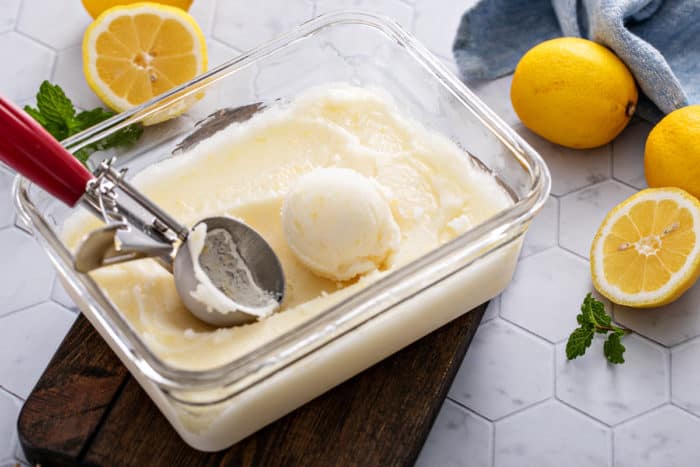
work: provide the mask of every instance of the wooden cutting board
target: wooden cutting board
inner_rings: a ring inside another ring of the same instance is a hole
[[[183,442],[103,340],[82,315],[75,323],[22,408],[18,423],[20,440],[28,461],[43,465],[165,466],[232,465],[259,466],[404,466],[413,464],[425,440],[487,305],[483,305],[473,310],[224,451],[213,453],[202,453],[191,448]]]

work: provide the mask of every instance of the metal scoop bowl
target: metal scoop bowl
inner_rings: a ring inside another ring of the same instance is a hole
[[[183,242],[177,252],[173,266],[176,287],[183,303],[192,313],[203,321],[218,326],[231,326],[249,323],[259,317],[268,314],[278,307],[283,298],[285,285],[282,267],[277,257],[262,236],[248,226],[230,217],[209,217],[198,222],[206,225],[206,239],[202,250],[197,259],[199,269],[205,273],[213,286],[224,294],[231,302],[230,307],[220,308],[205,304],[197,298],[197,288],[202,286],[202,282],[196,277],[190,242]]]
[[[190,230],[183,226],[124,179],[125,172],[115,170],[109,161],[105,162],[92,174],[33,119],[0,96],[0,159],[53,196],[71,207],[80,203],[108,224],[88,234],[76,252],[75,268],[82,272],[140,258],[152,257],[174,275],[177,290],[183,303],[199,319],[216,326],[231,326],[251,322],[274,311],[282,301],[284,294],[284,275],[278,258],[267,242],[253,229],[230,217],[211,217],[198,222],[207,225],[207,234],[194,262],[189,240]],[[204,295],[220,299],[216,307],[208,300],[200,300]],[[179,239],[181,247],[175,248]]]

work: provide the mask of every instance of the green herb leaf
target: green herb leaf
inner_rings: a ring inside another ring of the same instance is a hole
[[[579,327],[572,332],[567,342],[566,349],[567,358],[571,360],[585,354],[587,348],[591,345],[594,333],[593,328],[589,327]]]
[[[71,101],[59,86],[44,81],[41,85],[36,97],[37,109],[27,106],[23,109],[59,141],[93,126],[115,115],[114,112],[99,107],[94,109],[77,113]],[[85,163],[90,155],[95,151],[108,149],[114,147],[130,145],[136,142],[143,133],[143,127],[138,124],[134,124],[118,131],[101,140],[82,148],[74,153],[75,157]]]
[[[623,355],[626,349],[620,340],[621,335],[615,332],[610,334],[604,344],[603,350],[606,357],[611,363],[618,364],[624,363]]]
[[[612,319],[606,312],[603,302],[595,299],[590,292],[585,298],[581,306],[581,313],[576,318],[579,325],[570,335],[566,347],[566,353],[569,360],[582,356],[591,344],[595,333],[608,334],[608,337],[604,344],[603,353],[611,363],[624,363],[623,355],[625,348],[622,344],[620,338],[630,331],[612,324]]]
[[[81,127],[82,128],[88,128],[97,124],[115,115],[115,113],[111,111],[106,110],[99,107],[88,111],[84,111],[77,114],[75,118]]]

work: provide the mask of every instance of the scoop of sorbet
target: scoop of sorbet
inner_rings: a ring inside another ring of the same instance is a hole
[[[317,275],[342,282],[372,271],[384,264],[391,254],[397,250],[400,242],[400,230],[393,217],[389,204],[376,182],[352,169],[342,168],[320,168],[300,177],[287,194],[282,210],[282,221],[285,238],[291,250],[302,263]]]

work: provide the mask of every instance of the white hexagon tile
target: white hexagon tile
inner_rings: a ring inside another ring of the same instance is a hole
[[[0,3],[0,33],[3,33],[7,31],[13,29],[19,9],[20,4],[20,0],[6,0],[1,2]]]
[[[670,398],[669,383],[670,374],[669,363],[669,355],[667,350],[637,335],[629,335],[624,338],[626,349],[626,362],[621,365],[613,365],[600,358],[604,339],[597,334],[587,356],[568,362],[565,355],[565,342],[557,346],[556,369],[556,394],[558,399],[584,412],[606,424],[614,425],[668,402]]]
[[[0,385],[14,394],[22,398],[26,398],[66,333],[77,316],[56,303],[46,302],[38,305],[14,312],[0,319],[0,355],[4,356],[0,362]]]
[[[510,467],[555,465],[565,465],[569,467],[602,467],[611,465],[610,449],[612,444],[610,430],[599,423],[594,422],[584,415],[558,402],[551,400],[530,409],[507,418],[496,423],[495,465],[502,467]]]
[[[564,250],[558,248],[554,248],[523,259],[519,263],[511,283],[501,296],[501,317],[530,331],[551,342],[558,342],[566,338],[576,324],[576,318],[582,298],[591,290],[590,274],[587,262]],[[547,287],[533,287],[532,283],[547,284]],[[536,302],[537,308],[522,305]],[[556,295],[551,291],[556,290]]]
[[[2,285],[0,289],[0,316],[4,315],[48,299],[50,294],[54,276],[53,269],[47,256],[37,243],[28,235],[15,229],[0,230],[0,256],[3,260],[4,267],[0,269],[0,281]]]
[[[600,224],[604,219],[607,213],[615,206],[636,192],[636,191],[616,181],[608,180],[570,194],[561,199],[559,241],[561,246],[583,257],[588,259],[591,243]]]
[[[48,48],[18,33],[12,31],[0,35],[0,62],[4,64],[0,77],[0,93],[16,102],[21,103],[34,97],[41,82],[49,77],[55,58],[55,52]]]
[[[432,431],[416,462],[417,467],[453,466],[486,467],[492,465],[493,435],[493,425],[485,419],[465,409],[451,400],[446,400],[442,407],[436,420]]]
[[[553,350],[550,344],[500,319],[488,322],[479,328],[473,339],[468,352],[458,372],[449,394],[451,398],[468,407],[489,420],[494,420],[527,407],[551,396],[553,391]]]
[[[700,464],[700,443],[698,443],[698,433],[700,433],[700,419],[672,406],[667,406],[658,410],[640,417],[616,428],[615,433],[615,458],[617,467],[693,467]]]
[[[588,267],[588,247],[600,221],[612,206],[646,185],[643,168],[644,142],[651,126],[636,119],[611,145],[584,151],[569,150],[548,142],[523,127],[509,102],[510,76],[491,81],[471,83],[476,93],[544,156],[553,174],[552,194],[529,229],[512,283],[489,307],[417,462],[419,466],[507,467],[512,466],[700,466],[700,445],[696,440],[700,427],[700,378],[696,363],[700,360],[700,285],[693,288],[676,303],[654,311],[614,307],[615,320],[636,332],[623,338],[627,363],[615,367],[604,360],[599,337],[584,357],[568,362],[563,349],[584,295],[592,289]],[[31,237],[17,228],[10,200],[11,173],[0,166],[0,342],[0,467],[22,461],[15,433],[15,421],[22,402],[76,316],[73,303],[62,288],[45,255]],[[195,0],[191,10],[208,39],[211,66],[217,65],[319,13],[338,8],[361,8],[394,18],[429,47],[450,70],[457,71],[451,56],[452,42],[461,14],[477,0],[270,0],[258,4],[240,0]],[[80,46],[82,34],[90,19],[78,1],[0,0],[0,93],[21,104],[31,103],[41,81],[48,78],[61,85],[80,109],[101,105],[82,78]],[[284,75],[270,66],[265,72],[250,67],[235,93],[254,99],[256,84],[270,86]]]
[[[368,11],[390,18],[397,22],[407,30],[411,32],[414,18],[414,9],[402,0],[316,0],[316,8],[315,13],[320,14],[341,9],[352,9]]]
[[[218,2],[215,14],[215,19],[213,29],[213,37],[233,47],[243,50],[248,50],[309,19],[313,16],[313,3],[309,0],[266,0],[263,7],[255,7],[247,0],[227,0]],[[272,14],[273,12],[284,13],[280,14]]]
[[[644,175],[644,148],[646,139],[653,126],[647,122],[639,120],[634,120],[629,125],[612,143],[613,153],[613,177],[618,180],[638,189],[642,189],[648,187]]]
[[[621,324],[632,329],[636,332],[666,346],[672,346],[683,342],[696,336],[700,335],[700,314],[697,309],[700,302],[700,284],[696,284],[676,301],[663,307],[639,310],[615,305],[614,318]]]
[[[15,457],[16,453],[17,440],[16,425],[16,420],[19,414],[21,402],[16,396],[4,390],[0,386],[0,462],[4,461],[8,462]]]
[[[697,364],[700,360],[700,339],[696,339],[680,346],[675,347],[672,351],[671,358],[671,396],[672,402],[680,407],[685,409],[700,417],[700,372],[697,371]]]
[[[517,122],[512,125],[517,132],[527,140],[530,145],[539,152],[548,165],[552,176],[552,195],[561,196],[592,185],[605,180],[610,177],[611,169],[611,146],[604,146],[599,148],[583,150],[569,149],[553,144],[533,133],[522,125],[522,123]],[[509,100],[509,94],[503,94],[503,98]]]

